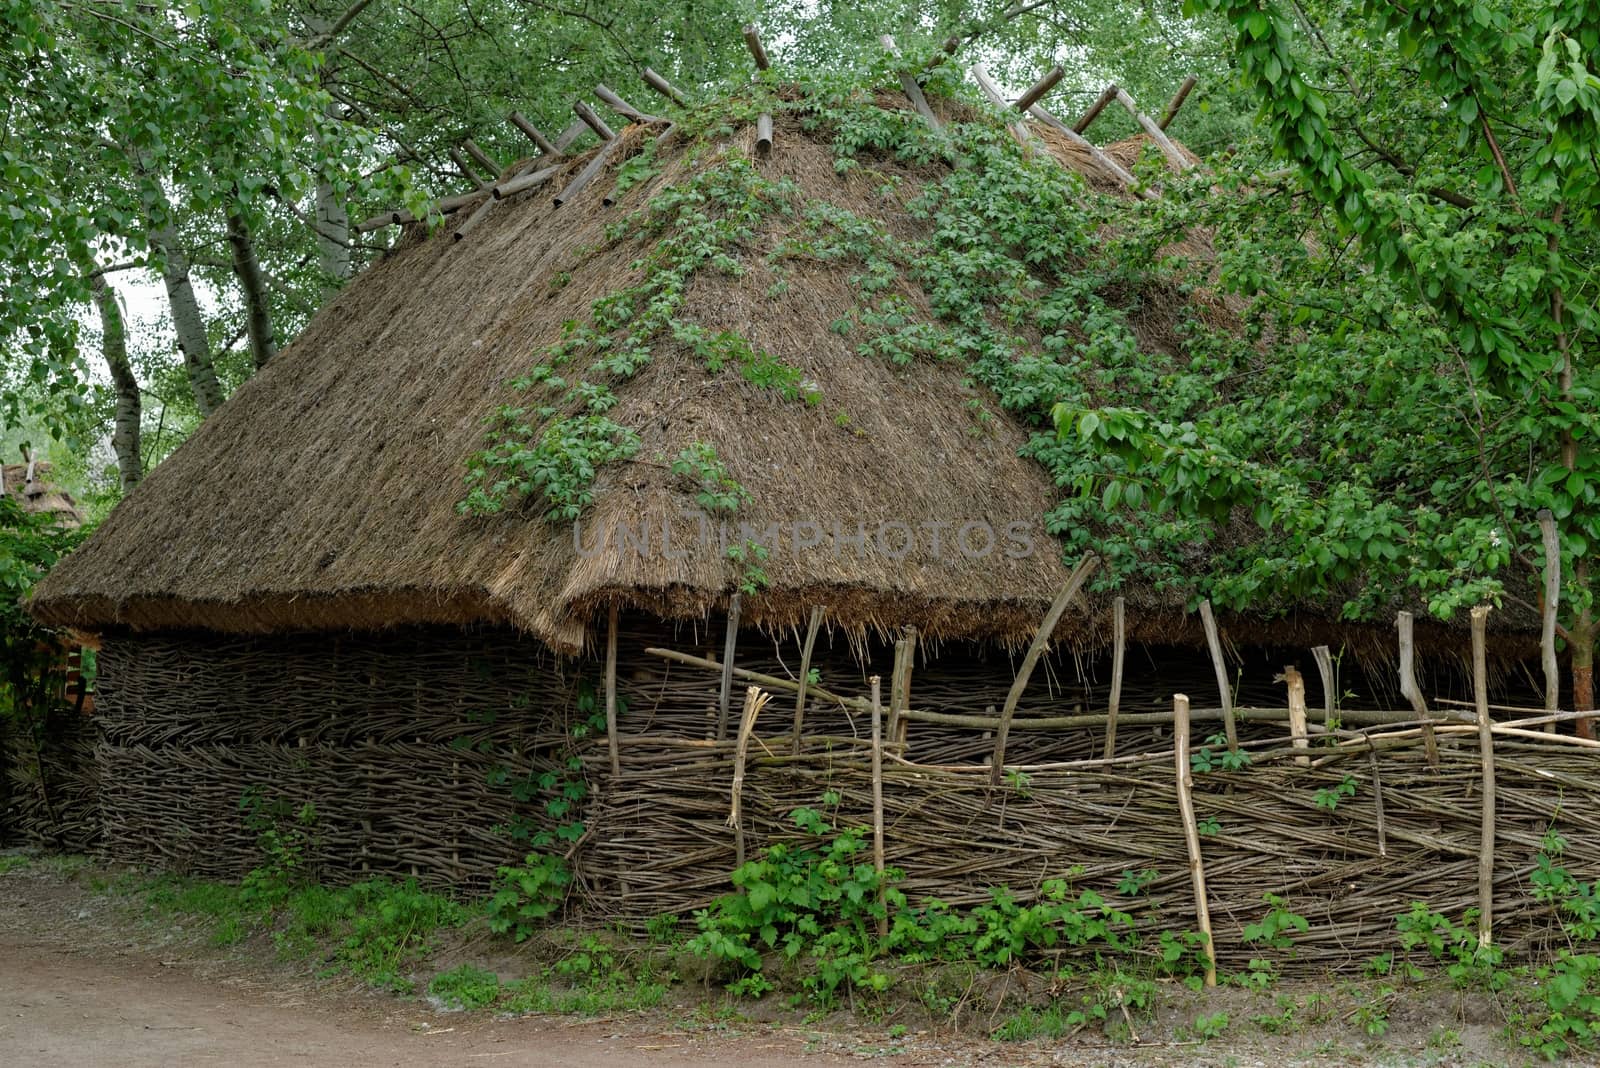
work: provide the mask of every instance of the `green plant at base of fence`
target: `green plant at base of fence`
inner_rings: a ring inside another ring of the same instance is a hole
[[[1340,783],[1333,787],[1318,789],[1315,793],[1313,799],[1316,806],[1331,813],[1337,810],[1342,800],[1353,797],[1357,791],[1358,782],[1354,776],[1346,775]]]
[[[1262,899],[1270,907],[1260,921],[1245,925],[1241,934],[1241,941],[1246,944],[1256,944],[1275,949],[1289,949],[1293,947],[1292,932],[1309,932],[1309,921],[1304,917],[1288,909],[1287,898],[1267,892]]]
[[[256,834],[256,843],[265,858],[264,863],[248,872],[241,883],[241,897],[245,904],[269,909],[283,902],[294,888],[309,881],[311,873],[306,870],[306,858],[318,817],[314,802],[306,801],[297,807],[286,798],[268,796],[256,786],[243,791],[239,805],[246,828]]]
[[[1149,885],[1159,877],[1159,872],[1153,869],[1142,869],[1136,872],[1130,869],[1123,871],[1122,876],[1116,888],[1117,893],[1125,897],[1135,897],[1143,894]]]
[[[1231,1022],[1229,1014],[1225,1012],[1217,1012],[1208,1015],[1204,1014],[1198,1015],[1188,1029],[1189,1033],[1202,1042],[1221,1037],[1227,1030]]]
[[[1201,774],[1219,770],[1238,771],[1250,765],[1251,759],[1249,752],[1242,749],[1228,749],[1226,735],[1217,734],[1207,738],[1205,745],[1191,753],[1190,758],[1192,772]]]
[[[1416,902],[1408,913],[1396,918],[1401,950],[1405,952],[1424,951],[1436,962],[1444,964],[1446,973],[1458,989],[1477,988],[1493,992],[1504,990],[1514,978],[1511,972],[1501,967],[1504,957],[1504,949],[1492,943],[1481,945],[1476,931],[1479,909],[1465,909],[1461,924],[1456,924],[1424,903]],[[1406,974],[1414,978],[1419,974],[1409,963],[1405,968]]]

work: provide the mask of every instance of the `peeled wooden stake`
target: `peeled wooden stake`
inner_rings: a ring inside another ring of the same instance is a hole
[[[504,168],[472,140],[468,139],[464,141],[463,146],[467,153],[493,176],[498,177]]]
[[[1185,694],[1174,695],[1174,751],[1176,771],[1176,795],[1188,853],[1192,885],[1196,903],[1197,926],[1205,941],[1204,947],[1207,959],[1205,986],[1216,987],[1216,952],[1213,944],[1202,853],[1192,795],[1192,773],[1190,763],[1189,699]]]
[[[1114,99],[1119,91],[1119,86],[1115,83],[1110,83],[1079,119],[1073,124],[1072,129],[1079,134],[1085,133],[1088,128]]]
[[[1473,680],[1479,735],[1482,783],[1482,800],[1478,878],[1479,913],[1478,924],[1478,939],[1480,947],[1490,946],[1493,935],[1493,883],[1496,846],[1496,794],[1493,728],[1488,705],[1488,687],[1486,661],[1486,621],[1491,608],[1486,605],[1471,609],[1471,624],[1473,667]]]
[[[640,112],[601,82],[595,86],[595,93],[598,98],[619,114],[633,122],[644,123],[653,123],[661,120],[656,117]]]
[[[1161,118],[1156,124],[1164,132],[1174,119],[1198,80],[1197,75],[1189,74],[1166,107]]]

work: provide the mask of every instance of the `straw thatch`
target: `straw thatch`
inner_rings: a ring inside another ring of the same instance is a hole
[[[927,635],[1026,639],[1065,575],[1057,545],[1042,526],[1056,492],[1041,469],[1016,454],[1029,433],[949,361],[904,371],[856,353],[857,342],[827,328],[855,299],[844,270],[798,267],[783,298],[770,299],[757,256],[743,279],[697,275],[681,317],[737,333],[814,380],[826,400],[819,408],[783,401],[727,370],[715,375],[672,342],[657,343],[651,365],[620,387],[613,419],[638,431],[644,444],[635,459],[602,469],[582,531],[585,546],[600,532],[670,523],[684,557],[611,551],[587,557],[576,550],[572,528],[538,521],[535,508],[483,520],[458,515],[466,458],[482,443],[484,415],[513,396],[506,385],[595,300],[635,277],[640,242],[606,239],[605,227],[690,170],[681,147],[660,152],[665,173],[612,208],[602,204],[613,183],[603,179],[558,209],[550,194],[584,166],[578,158],[550,186],[513,196],[464,240],[416,234],[352,284],[109,517],[94,537],[39,585],[32,608],[43,621],[86,629],[192,627],[241,632],[481,621],[511,623],[568,652],[582,646],[594,605],[617,597],[668,616],[700,616],[733,592],[739,572],[714,538],[702,544],[688,491],[663,463],[693,441],[709,442],[755,498],[737,517],[755,530],[815,522],[824,545],[804,552],[775,552],[766,567],[772,586],[743,605],[752,625],[791,624],[819,600],[832,606],[830,621],[854,630],[913,623]],[[917,224],[870,183],[836,174],[830,146],[780,115],[775,150],[759,165],[768,176],[792,178],[803,190],[909,233]],[[1023,530],[1034,552],[1014,559],[1003,541],[986,557],[948,551],[949,538],[967,521]],[[898,527],[882,545],[874,535],[884,521],[919,529],[918,549],[902,559]],[[927,522],[944,523],[945,552],[930,553]]]
[[[36,461],[31,463],[4,465],[0,470],[0,481],[5,492],[20,504],[28,513],[53,515],[60,525],[70,528],[81,527],[85,518],[71,494],[53,484],[50,477],[52,468],[48,462]]]

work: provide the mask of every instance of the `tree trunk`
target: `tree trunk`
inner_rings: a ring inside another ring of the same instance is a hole
[[[142,478],[141,445],[141,392],[127,353],[125,324],[117,295],[102,274],[92,277],[91,287],[102,330],[102,349],[113,384],[116,399],[112,443],[117,460],[122,493],[127,494]]]
[[[170,204],[148,158],[141,154],[133,161],[143,180],[141,194],[145,209],[150,249],[162,259],[162,272],[179,349],[182,354],[193,394],[201,417],[208,418],[223,402],[223,392],[216,374],[205,326],[191,282],[189,258],[179,239]]]
[[[349,216],[330,182],[318,179],[316,191],[315,221],[319,263],[325,279],[323,294],[324,299],[330,299],[351,275],[351,258],[349,244]]]
[[[227,232],[232,254],[232,266],[241,286],[247,314],[246,327],[255,366],[259,371],[277,352],[267,299],[267,289],[247,222],[236,206],[230,206],[227,217]]]

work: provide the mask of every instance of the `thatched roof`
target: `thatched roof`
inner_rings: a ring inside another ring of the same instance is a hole
[[[38,585],[31,607],[44,622],[92,630],[124,626],[250,632],[486,621],[514,624],[564,651],[582,646],[597,608],[616,599],[672,617],[699,617],[728,601],[742,569],[688,517],[694,492],[667,465],[690,442],[708,442],[753,497],[736,521],[785,532],[764,567],[771,584],[742,603],[745,621],[786,627],[823,602],[835,624],[864,630],[914,624],[927,636],[1025,641],[1068,572],[1041,520],[1058,496],[1042,469],[1018,455],[1029,434],[952,360],[897,369],[828,327],[855,300],[846,270],[798,263],[776,299],[757,256],[741,278],[703,270],[693,280],[681,315],[710,329],[728,329],[807,375],[827,400],[816,407],[784,400],[727,368],[716,374],[673,341],[658,342],[648,367],[618,387],[612,419],[637,431],[643,445],[633,459],[601,468],[576,546],[572,526],[542,521],[538,504],[485,518],[459,515],[466,458],[482,445],[485,414],[516,399],[509,387],[589,304],[636,275],[643,244],[605,229],[696,166],[681,145],[658,154],[663,174],[606,207],[614,182],[605,175],[559,209],[546,188],[512,196],[458,243],[450,233],[471,210],[431,236],[417,231],[350,285],[116,509],[91,538]],[[780,114],[775,147],[760,171],[905,233],[919,225],[874,184],[837,173],[828,143]],[[589,552],[598,531],[636,530],[650,522],[652,550]],[[1105,177],[1075,145],[1054,137],[1045,145],[1107,196]],[[872,536],[883,522],[913,527],[918,548],[902,556],[905,533],[891,526],[886,542]],[[795,524],[815,524],[821,545],[794,548]],[[1130,166],[1142,147],[1137,140],[1107,150]],[[754,129],[744,127],[731,140],[753,159]],[[662,523],[674,525],[670,553],[657,549]],[[580,157],[551,186],[558,189],[585,165]],[[979,556],[986,528],[999,537],[995,550]],[[951,551],[952,539],[970,522],[966,549]],[[1031,553],[1007,554],[1025,540]]]
[[[51,465],[41,460],[30,463],[5,465],[0,470],[0,482],[5,492],[14,499],[29,513],[52,515],[60,525],[69,528],[78,528],[84,523],[84,516],[71,494],[53,484],[50,477]]]

